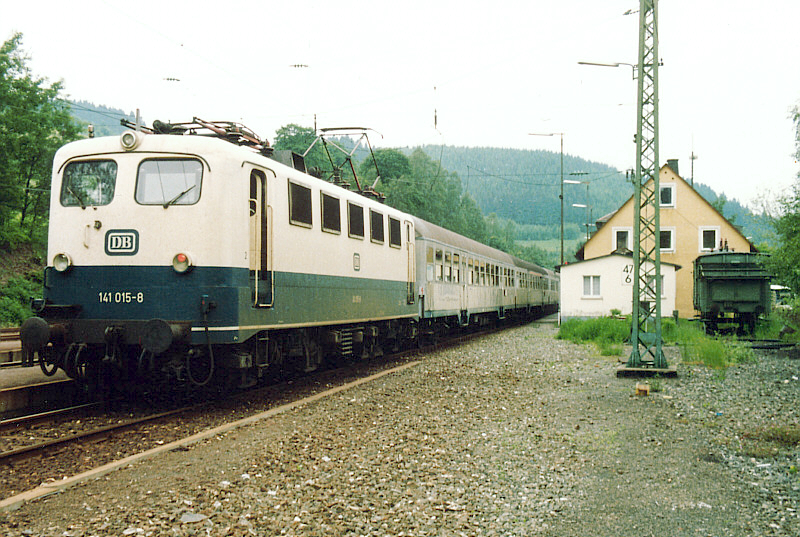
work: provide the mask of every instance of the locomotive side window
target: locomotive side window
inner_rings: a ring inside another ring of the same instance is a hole
[[[341,224],[340,203],[339,199],[323,192],[321,196],[322,224],[322,230],[324,231],[338,234],[341,233]]]
[[[348,202],[348,229],[349,237],[353,238],[364,239],[364,211],[362,207],[351,202]]]
[[[141,162],[138,169],[135,195],[135,199],[139,204],[148,205],[161,205],[166,208],[172,205],[191,205],[199,202],[203,169],[200,161],[195,159],[149,159]]]
[[[289,197],[290,223],[292,224],[311,228],[313,223],[312,214],[311,189],[305,186],[289,181]]]
[[[391,247],[401,248],[401,245],[402,236],[401,231],[401,224],[399,220],[389,216],[389,242]]]
[[[370,210],[370,216],[371,238],[372,242],[380,244],[383,244],[384,240],[384,227],[383,214],[373,210]]]
[[[64,169],[60,200],[61,204],[66,207],[75,206],[83,207],[108,205],[113,200],[117,170],[117,163],[111,160],[95,160],[91,161],[71,162]]]

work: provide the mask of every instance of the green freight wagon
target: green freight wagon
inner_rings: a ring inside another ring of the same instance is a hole
[[[735,325],[738,334],[753,333],[756,321],[760,315],[767,315],[770,311],[771,302],[770,291],[770,275],[762,265],[763,254],[742,252],[720,251],[698,256],[694,262],[694,281],[693,300],[694,308],[698,311],[708,333],[715,333],[724,325]]]

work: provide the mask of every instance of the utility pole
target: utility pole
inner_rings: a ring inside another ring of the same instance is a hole
[[[649,369],[653,371],[667,369],[667,363],[662,349],[661,312],[662,285],[660,256],[659,173],[658,26],[657,0],[640,0],[639,22],[638,83],[636,148],[637,158],[634,186],[635,191],[633,252],[634,272],[632,299],[632,331],[631,335],[632,351],[625,367],[621,368],[618,374],[633,370]]]

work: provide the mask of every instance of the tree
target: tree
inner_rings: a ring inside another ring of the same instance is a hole
[[[792,289],[795,294],[800,290],[800,173],[790,193],[783,197],[780,201],[780,214],[775,221],[775,229],[780,246],[776,248],[771,257],[769,263],[771,269],[777,275],[779,280]],[[796,146],[796,157],[800,159],[800,105],[792,110],[792,117],[795,126]]]
[[[23,34],[17,33],[0,47],[0,163],[0,243],[8,245],[12,236],[18,236],[21,229],[30,240],[38,226],[45,220],[49,206],[49,193],[52,161],[55,153],[60,146],[79,137],[79,128],[70,114],[69,104],[59,97],[62,87],[60,81],[49,85],[47,79],[34,77],[27,64],[28,58],[20,48]]]

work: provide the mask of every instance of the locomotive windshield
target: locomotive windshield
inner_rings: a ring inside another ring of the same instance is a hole
[[[141,162],[138,169],[135,199],[138,203],[146,205],[161,205],[166,208],[172,205],[191,205],[197,203],[200,197],[202,174],[202,165],[200,161],[195,159],[151,159]]]
[[[64,169],[60,200],[61,204],[66,207],[77,206],[84,208],[88,206],[100,206],[109,204],[113,200],[117,171],[117,163],[111,160],[94,160],[88,161],[71,162]]]

